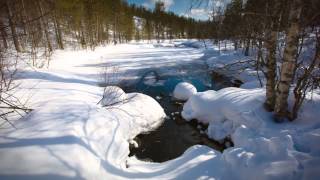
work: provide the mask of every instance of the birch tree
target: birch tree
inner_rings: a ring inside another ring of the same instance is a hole
[[[280,79],[276,92],[277,97],[275,103],[275,117],[277,121],[283,121],[284,119],[289,117],[288,106],[288,102],[287,102],[290,90],[290,86],[295,73],[297,50],[298,52],[299,34],[300,27],[299,20],[301,15],[302,9],[302,0],[293,0],[290,8],[289,19],[289,24],[288,29],[286,35],[286,46],[284,50],[283,61],[281,66],[281,70]]]

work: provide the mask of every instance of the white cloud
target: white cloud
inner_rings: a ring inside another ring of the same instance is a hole
[[[151,6],[149,2],[146,2],[141,5],[147,8],[151,8]]]
[[[211,16],[212,12],[213,11],[208,9],[208,8],[194,8],[189,11],[185,13],[180,14],[181,16],[190,17],[197,19],[205,20],[209,19],[210,15]]]
[[[208,10],[207,10],[203,8],[193,8],[195,9],[191,9],[190,14],[194,16],[197,16],[208,15]]]
[[[156,2],[159,1],[163,2],[165,6],[165,8],[166,10],[174,4],[174,0],[149,0],[142,5],[148,8],[153,8]]]

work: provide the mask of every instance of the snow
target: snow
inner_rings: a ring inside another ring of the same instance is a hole
[[[107,106],[114,105],[119,103],[123,103],[127,98],[126,93],[120,88],[116,86],[107,86],[106,88],[105,86],[103,97],[101,101],[101,103],[103,106]]]
[[[12,121],[17,129],[9,125],[2,126],[0,130],[0,179],[218,179],[317,179],[320,175],[320,121],[320,93],[308,94],[297,121],[278,124],[273,122],[271,113],[266,112],[263,108],[265,93],[258,82],[256,76],[257,72],[248,67],[242,72],[235,70],[229,76],[243,80],[242,88],[227,88],[217,91],[196,92],[191,89],[192,95],[184,105],[181,115],[188,121],[194,119],[209,125],[208,130],[200,131],[221,142],[227,137],[232,139],[234,146],[226,149],[222,153],[208,147],[200,145],[192,146],[178,158],[162,163],[147,162],[139,160],[135,157],[129,157],[129,144],[138,145],[133,139],[140,133],[148,133],[161,125],[167,116],[157,101],[149,96],[138,93],[126,93],[120,88],[123,84],[135,82],[142,74],[156,68],[163,75],[173,75],[181,76],[186,74],[199,75],[204,73],[194,74],[196,69],[207,65],[215,71],[226,64],[241,60],[249,59],[230,49],[219,53],[216,47],[209,43],[206,44],[209,49],[204,49],[204,44],[195,40],[175,40],[158,44],[134,43],[112,46],[100,46],[93,51],[83,50],[70,50],[56,51],[53,55],[49,69],[39,69],[24,67],[20,69],[16,82],[19,86],[14,94],[34,110],[23,118]],[[105,83],[107,77],[109,85],[105,90],[97,85]],[[190,92],[190,86],[182,86],[183,90]],[[291,95],[289,103],[293,104]],[[177,71],[180,67],[184,70]]]
[[[132,99],[126,103],[110,109],[103,109],[97,105],[91,104],[81,100],[77,101],[67,102],[60,100],[53,101],[43,104],[43,108],[39,108],[31,113],[23,120],[16,123],[17,130],[9,130],[1,139],[0,160],[1,158],[0,170],[1,174],[11,178],[20,175],[37,178],[45,175],[50,178],[58,177],[63,179],[72,178],[99,179],[99,177],[112,177],[106,171],[101,171],[101,166],[105,168],[116,166],[120,167],[125,166],[125,160],[129,153],[128,145],[128,141],[139,133],[158,127],[165,115],[159,104],[154,100],[148,96],[141,94],[128,94]],[[32,164],[26,166],[28,162]]]
[[[204,92],[200,92],[191,97],[185,104],[183,108],[182,115],[184,119],[188,121],[193,119],[196,118],[200,121],[204,123],[208,123],[211,119],[213,117],[219,119],[219,109],[215,108],[217,107],[213,107],[212,108],[210,99],[215,97],[216,91],[211,90]]]
[[[265,80],[263,72],[254,70],[256,67],[252,64],[252,60],[256,58],[252,56],[244,56],[241,50],[236,51],[231,47],[229,42],[226,50],[219,52],[215,47],[213,50],[209,50],[205,51],[206,62],[210,69],[220,74],[230,78],[233,80],[239,80],[244,83],[249,83],[258,82],[258,74],[263,86]],[[247,87],[250,88],[257,87],[261,87],[259,81],[259,84],[251,84]]]
[[[187,82],[180,82],[182,83],[178,83],[175,88],[173,92],[173,97],[179,100],[187,100],[193,95],[197,93],[197,89],[191,84]]]
[[[309,95],[297,120],[293,122],[289,122],[281,124],[274,123],[272,119],[272,114],[265,111],[263,105],[265,94],[264,90],[259,88],[247,90],[238,88],[226,88],[216,92],[214,91],[209,91],[198,93],[191,97],[185,104],[181,115],[187,120],[196,119],[201,122],[209,124],[207,135],[216,140],[221,141],[230,135],[235,146],[225,150],[222,154],[223,163],[230,173],[225,174],[225,179],[282,179],[286,178],[293,179],[316,179],[320,174],[314,170],[320,167],[319,161],[320,155],[319,144],[314,144],[320,140],[319,135],[320,122],[317,120],[320,114],[314,109],[320,109],[319,95],[313,94],[313,98]]]
[[[261,86],[261,84],[259,80],[252,80],[254,81],[250,81],[245,83],[240,86],[240,88],[247,89],[251,89],[260,88]],[[264,83],[263,81],[262,83]]]
[[[16,129],[6,123],[0,130],[0,179],[128,179],[132,178],[141,179],[149,179],[154,177],[160,179],[212,178],[217,177],[217,172],[208,171],[208,166],[217,166],[215,159],[221,155],[213,149],[203,146],[193,146],[183,156],[165,163],[149,163],[138,160],[133,157],[129,157],[129,143],[135,143],[132,138],[141,133],[146,133],[160,126],[166,116],[161,106],[151,97],[137,93],[125,94],[120,88],[115,86],[123,79],[129,81],[136,80],[142,73],[149,69],[156,68],[165,74],[177,73],[175,67],[188,66],[192,63],[196,66],[205,64],[202,62],[192,62],[203,55],[202,51],[189,48],[156,47],[145,43],[98,47],[94,51],[84,50],[72,50],[56,51],[52,57],[49,68],[38,69],[27,66],[20,69],[16,82],[19,86],[16,90],[15,95],[20,98],[22,102],[27,102],[28,107],[33,108],[32,112],[22,119],[13,120]],[[105,83],[105,74],[109,75],[106,80],[111,84],[115,84],[106,88],[108,93],[104,93],[104,88],[97,85]],[[109,100],[125,100],[124,102],[112,104]],[[100,102],[104,94],[106,95],[101,105]]]

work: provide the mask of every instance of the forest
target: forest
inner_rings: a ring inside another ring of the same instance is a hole
[[[8,41],[13,41],[16,52],[29,51],[29,49],[45,48],[49,53],[55,49],[64,49],[64,46],[69,45],[78,46],[82,48],[93,48],[100,44],[111,43],[124,43],[133,40],[147,40],[156,39],[161,40],[179,38],[207,38],[200,31],[208,22],[197,21],[191,18],[182,17],[170,12],[165,12],[164,6],[164,2],[158,2],[154,10],[149,10],[142,6],[129,5],[126,1],[118,0],[75,0],[41,1],[16,0],[2,3],[1,24],[2,48],[8,48]],[[4,22],[5,18],[9,21]]]

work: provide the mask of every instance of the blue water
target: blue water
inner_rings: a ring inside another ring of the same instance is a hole
[[[135,89],[139,92],[145,93],[151,95],[151,96],[158,95],[168,96],[169,95],[173,92],[176,85],[181,82],[186,82],[190,83],[194,86],[195,86],[198,92],[202,92],[210,89],[213,87],[208,87],[204,82],[204,81],[199,79],[188,77],[178,77],[174,76],[164,77],[160,77],[158,73],[155,71],[147,71],[141,78],[135,86]],[[146,78],[150,78],[154,81],[152,84],[148,83],[147,82]]]

